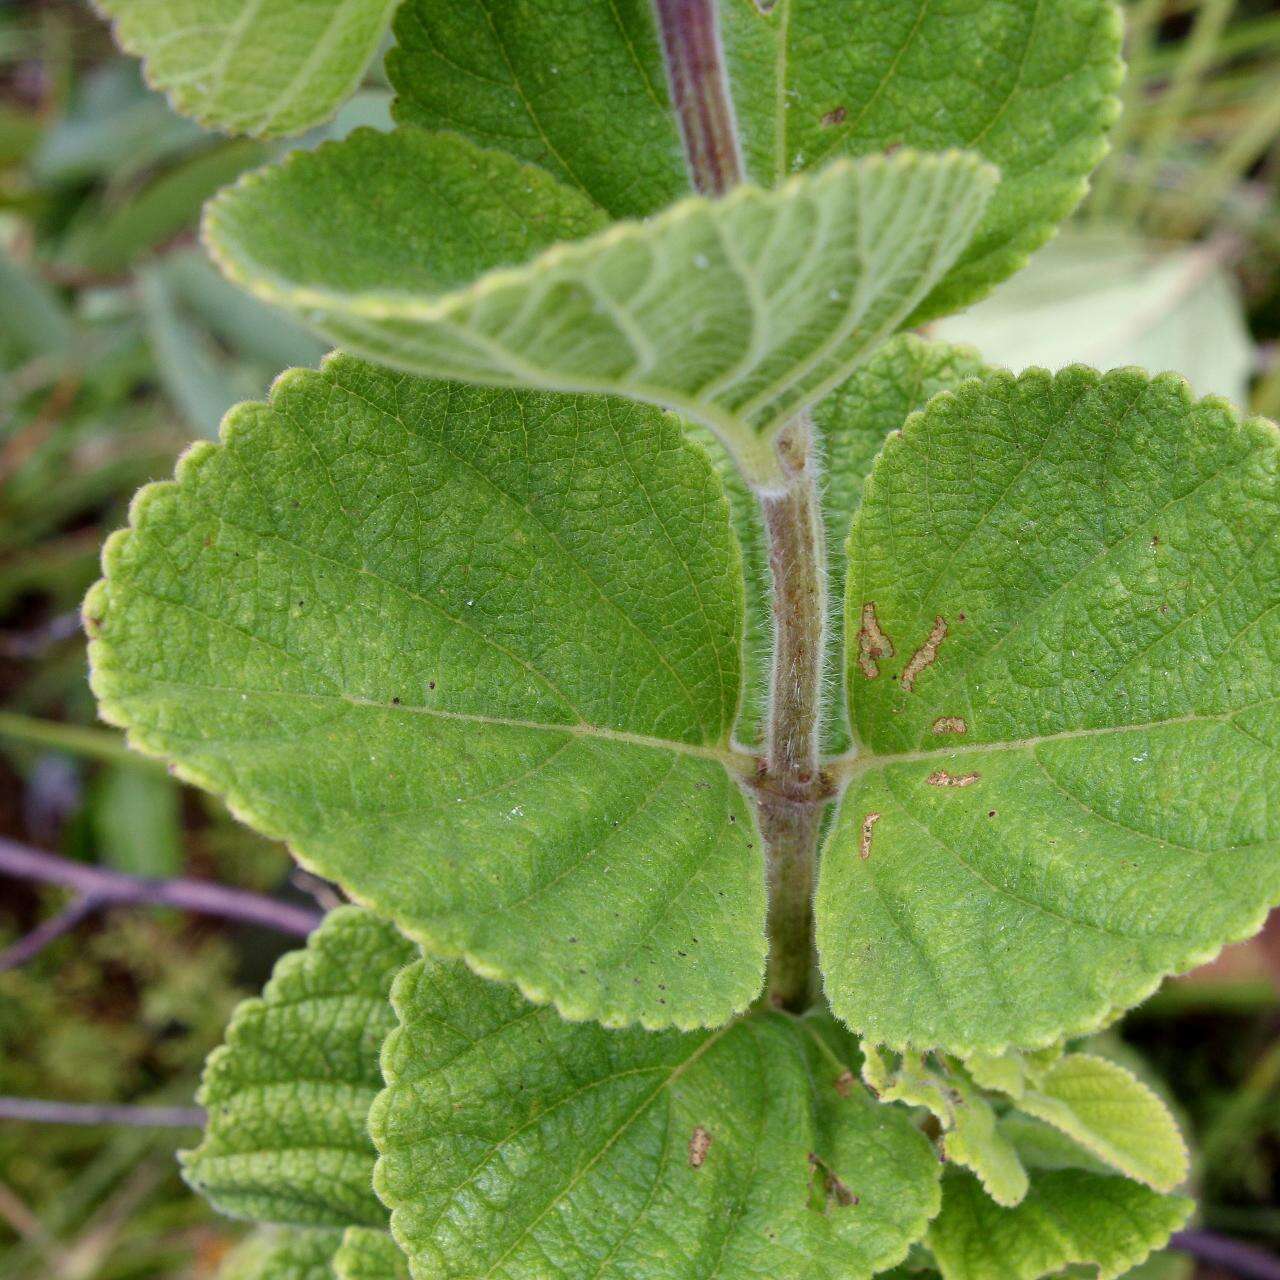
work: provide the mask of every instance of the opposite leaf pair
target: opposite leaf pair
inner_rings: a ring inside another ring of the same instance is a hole
[[[940,1165],[905,1108],[876,1103],[856,1078],[861,1056],[855,1041],[828,1016],[759,1012],[714,1032],[649,1034],[570,1024],[452,963],[418,959],[391,925],[348,907],[332,914],[307,947],[283,961],[261,1000],[243,1006],[208,1069],[200,1100],[210,1109],[206,1140],[185,1158],[187,1178],[226,1211],[316,1229],[286,1244],[278,1267],[256,1260],[252,1280],[284,1280],[286,1262],[311,1256],[328,1280],[396,1280],[404,1263],[384,1233],[388,1223],[415,1274],[445,1277],[552,1275],[568,1280],[631,1275],[694,1276],[715,1258],[722,1274],[801,1280],[869,1276],[902,1260],[912,1244],[924,1240],[945,1280],[1033,1277],[1074,1261],[1096,1261],[1105,1279],[1138,1261],[1184,1219],[1189,1205],[1116,1176],[1070,1141],[1036,1129],[1018,1142],[1032,1171],[1031,1188],[1017,1209],[988,1211],[969,1176],[949,1173],[939,1186]],[[398,1021],[380,1053],[387,1087],[375,1100],[380,1035],[390,1022],[389,989]],[[984,1239],[969,1235],[983,1218]]]
[[[244,406],[230,418],[223,447],[197,446],[172,484],[145,490],[86,607],[102,712],[332,879],[428,944],[575,1016],[619,1024],[718,1026],[757,996],[764,958],[762,853],[750,803],[755,761],[730,741],[741,686],[743,578],[724,499],[711,466],[670,417],[615,401],[480,390],[416,380],[341,358],[278,385],[272,406]],[[1189,398],[1178,380],[1074,371],[972,380],[910,420],[875,463],[849,538],[845,672],[856,749],[825,764],[843,790],[821,863],[816,929],[831,1009],[872,1041],[970,1053],[1049,1044],[1099,1027],[1161,980],[1255,929],[1280,889],[1274,750],[1280,733],[1280,546],[1274,536],[1280,456],[1274,427]],[[834,415],[828,443],[834,461],[844,449]]]

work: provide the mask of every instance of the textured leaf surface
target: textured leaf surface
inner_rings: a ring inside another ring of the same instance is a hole
[[[390,1236],[385,1230],[352,1227],[347,1229],[333,1259],[333,1269],[337,1280],[410,1280],[408,1261]]]
[[[127,51],[143,58],[149,83],[169,94],[176,109],[209,127],[264,137],[298,133],[328,118],[356,88],[385,31],[398,0],[198,0],[94,0],[114,24],[116,39]]]
[[[773,1280],[855,1280],[898,1262],[937,1209],[938,1161],[903,1109],[877,1105],[856,1080],[857,1050],[851,1037],[829,1018],[757,1014],[710,1033],[607,1032],[595,1025],[571,1025],[453,964],[426,961],[405,971],[393,993],[402,1026],[388,1038],[382,1060],[388,1087],[370,1113],[370,1127],[381,1153],[376,1181],[398,1241],[420,1276],[612,1280],[641,1275],[683,1280],[714,1274],[721,1280],[768,1276]]]
[[[1146,995],[1164,974],[1189,968],[1257,928],[1280,892],[1280,801],[1275,756],[1280,737],[1280,452],[1273,424],[1238,420],[1222,402],[1192,403],[1179,379],[1075,369],[1059,374],[996,375],[937,400],[890,442],[869,479],[851,539],[847,626],[863,635],[848,655],[853,725],[866,754],[855,762],[820,872],[818,933],[828,995],[836,1012],[873,1039],[969,1051],[1040,1045],[1091,1028]]]
[[[265,299],[296,311],[329,338],[352,351],[411,372],[490,384],[618,393],[672,407],[715,428],[750,470],[773,467],[772,453],[759,439],[819,398],[895,331],[967,244],[996,181],[995,170],[968,155],[871,157],[791,181],[773,193],[743,186],[722,200],[688,199],[644,223],[625,223],[456,289],[484,266],[525,261],[541,241],[574,238],[590,228],[592,205],[537,170],[460,141],[404,130],[392,135],[365,133],[258,173],[214,201],[205,223],[206,238],[226,273]],[[404,160],[422,150],[438,167],[415,172]],[[482,207],[497,230],[489,235],[473,221]]]
[[[614,0],[610,3],[565,5],[558,0],[458,0],[444,6],[433,0],[405,0],[395,19],[396,46],[387,58],[387,72],[397,92],[394,116],[402,122],[460,133],[482,146],[500,149],[543,168],[568,185],[575,187],[615,218],[646,216],[690,193],[690,185],[659,46],[651,0]]]
[[[1041,1075],[1016,1104],[1023,1110],[1055,1126],[1110,1165],[1129,1176],[1162,1191],[1170,1191],[1183,1182],[1188,1172],[1188,1154],[1174,1119],[1158,1096],[1121,1066],[1092,1054],[1067,1054]]]
[[[1011,1206],[1021,1201],[1028,1189],[1028,1178],[1015,1145],[1001,1129],[995,1109],[974,1082],[961,1071],[939,1069],[913,1055],[905,1055],[894,1065],[885,1051],[866,1044],[863,1077],[882,1102],[897,1101],[927,1109],[942,1126],[943,1151],[948,1162],[974,1171],[989,1195],[999,1204]]]
[[[298,857],[435,948],[449,951],[578,1017],[684,1025],[720,1023],[758,993],[763,963],[764,886],[759,841],[726,744],[738,701],[742,578],[719,480],[673,418],[626,402],[492,391],[421,381],[339,357],[318,373],[294,371],[277,383],[271,405],[242,405],[224,424],[224,447],[197,446],[180,465],[178,483],[148,488],[133,507],[134,527],[106,548],[106,577],[86,603],[96,689],[104,711],[144,749],[176,761],[183,775],[226,797],[251,825],[289,841]]]
[[[1111,0],[1011,0],[996,6],[977,0],[866,0],[844,5],[820,0],[727,0],[719,5],[720,25],[748,180],[766,188],[839,157],[858,157],[905,145],[932,152],[957,147],[978,152],[1008,174],[960,261],[919,310],[919,319],[956,310],[1016,270],[1083,196],[1087,175],[1102,155],[1120,73],[1120,19]],[[618,218],[652,214],[689,189],[650,4],[640,0],[567,7],[555,0],[471,0],[442,7],[427,0],[407,0],[396,19],[398,47],[389,60],[400,120],[451,130],[544,167]]]
[[[1117,109],[1113,95],[1120,79],[1121,16],[1111,0],[947,0],[860,0],[855,4],[833,4],[825,0],[782,0],[766,6],[755,0],[726,0],[719,11],[749,177],[765,186],[838,156],[856,156],[904,145],[932,151],[955,147],[977,152],[1000,167],[1003,179],[975,237],[947,278],[918,309],[916,322],[962,308],[1014,271],[1083,197],[1087,176],[1104,152],[1104,134]]]
[[[218,1280],[338,1280],[332,1266],[333,1256],[342,1239],[341,1232],[326,1230],[287,1230],[265,1229],[254,1233],[228,1255],[218,1272]]]
[[[843,668],[844,589],[848,532],[862,494],[862,485],[887,437],[938,393],[988,370],[976,353],[967,348],[922,340],[914,334],[901,334],[877,350],[870,359],[812,410],[822,468],[829,606],[828,659],[836,673]],[[773,642],[767,545],[757,497],[711,430],[690,423],[691,432],[712,458],[729,499],[734,529],[742,551],[747,588],[744,636],[745,692],[735,734],[740,743],[755,744],[761,740],[766,703],[769,653]],[[833,753],[848,749],[851,740],[842,697],[828,713],[824,729],[825,749]]]
[[[929,1228],[928,1240],[944,1280],[1039,1280],[1074,1264],[1096,1266],[1098,1280],[1114,1280],[1142,1262],[1185,1222],[1193,1205],[1185,1198],[1161,1195],[1121,1177],[1104,1177],[1074,1168],[1034,1173],[1028,1196],[1015,1208],[1000,1208],[984,1194],[974,1177],[954,1171],[944,1178],[943,1210]]]
[[[228,1027],[226,1042],[209,1057],[198,1099],[209,1113],[203,1142],[182,1157],[186,1179],[225,1213],[265,1221],[310,1225],[385,1224],[387,1214],[372,1192],[373,1147],[367,1135],[367,1112],[382,1083],[376,1060],[384,1037],[395,1023],[388,999],[393,976],[416,956],[416,950],[392,925],[357,907],[332,911],[302,950],[288,954],[279,963],[261,998],[242,1003]]]

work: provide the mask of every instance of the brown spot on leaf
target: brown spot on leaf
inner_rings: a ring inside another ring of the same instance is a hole
[[[976,772],[956,775],[950,774],[944,770],[936,770],[928,775],[926,779],[927,784],[939,787],[967,787],[980,780],[981,774]]]
[[[831,111],[825,114],[821,119],[822,126],[831,127],[841,123],[847,118],[847,108],[841,104]]]
[[[695,1169],[702,1167],[712,1140],[710,1133],[700,1125],[694,1128],[689,1142],[688,1151],[689,1166]]]
[[[909,692],[913,689],[917,678],[936,658],[941,645],[948,633],[946,620],[940,615],[935,617],[934,624],[926,641],[912,656],[901,674],[900,683],[903,689]]]
[[[825,1200],[824,1208],[829,1206],[832,1201],[843,1207],[853,1206],[859,1204],[859,1197],[836,1174],[825,1161],[814,1153],[809,1152],[807,1158],[816,1181],[820,1187]]]
[[[858,635],[858,665],[864,676],[870,680],[879,676],[878,659],[893,657],[895,652],[892,642],[879,625],[874,600],[863,604],[861,614],[861,623]]]
[[[935,735],[956,734],[963,734],[967,732],[967,724],[963,718],[956,716],[943,716],[935,720],[931,730]]]
[[[859,858],[865,861],[870,858],[874,828],[882,815],[878,812],[867,813],[862,822],[859,849]]]
[[[834,1086],[839,1095],[846,1098],[850,1096],[855,1082],[855,1078],[852,1072],[846,1069],[835,1079]]]

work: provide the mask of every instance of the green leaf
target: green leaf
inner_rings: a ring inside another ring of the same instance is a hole
[[[341,1241],[341,1232],[321,1230],[287,1230],[263,1229],[252,1234],[227,1256],[218,1272],[218,1280],[339,1280],[332,1267],[333,1256]]]
[[[887,438],[941,391],[953,389],[967,379],[989,372],[976,352],[968,348],[923,340],[913,334],[903,334],[883,347],[813,409],[813,416],[824,466],[823,506],[827,541],[829,622],[828,652],[837,667],[844,651],[844,619],[848,537],[852,519],[860,504],[864,482]],[[846,751],[853,743],[842,699],[832,699],[825,728],[827,751]],[[833,672],[837,685],[841,673]]]
[[[1185,1198],[1161,1195],[1121,1177],[1103,1177],[1077,1168],[1034,1173],[1027,1197],[1015,1208],[1001,1208],[988,1198],[971,1175],[950,1171],[944,1179],[942,1211],[929,1228],[928,1241],[944,1280],[1033,1280],[1058,1273],[1072,1264],[1096,1266],[1098,1280],[1113,1280],[1144,1260],[1186,1222],[1193,1206]]]
[[[954,311],[973,301],[1019,268],[1085,194],[1087,176],[1105,152],[1104,135],[1118,109],[1114,94],[1122,75],[1120,12],[1110,0],[965,0],[940,7],[929,0],[867,0],[838,5],[822,0],[725,0],[720,6],[722,33],[749,177],[768,186],[839,156],[859,156],[903,145],[933,151],[956,147],[978,153],[1001,169],[1002,181],[977,233],[947,277],[916,310],[913,323]]]
[[[1020,1109],[1051,1124],[1081,1144],[1086,1149],[1121,1172],[1160,1191],[1171,1191],[1185,1180],[1188,1170],[1188,1153],[1174,1118],[1157,1095],[1122,1066],[1091,1054],[1076,1053],[1065,1055],[1046,1071],[1035,1077],[1035,1087],[1028,1089],[1016,1103]]]
[[[943,1151],[948,1162],[970,1168],[979,1178],[988,1194],[998,1203],[1009,1207],[1018,1204],[1028,1191],[1028,1178],[1014,1143],[1000,1129],[996,1111],[972,1080],[961,1071],[939,1070],[914,1055],[905,1055],[892,1067],[885,1051],[875,1046],[864,1045],[863,1078],[883,1102],[897,1101],[926,1108],[939,1122],[943,1131]]]
[[[614,218],[646,216],[690,193],[690,185],[650,2],[641,0],[567,6],[547,0],[518,3],[464,0],[442,5],[433,0],[405,0],[395,19],[396,47],[387,55],[387,73],[397,91],[393,114],[399,122],[458,132],[481,146],[497,148],[544,169],[584,194]]]
[[[901,334],[875,351],[868,361],[815,407],[812,412],[823,469],[823,500],[828,571],[829,632],[828,655],[837,667],[842,653],[847,537],[852,517],[860,502],[863,482],[887,437],[935,395],[987,370],[976,353],[966,348],[925,341],[913,334]],[[737,741],[754,745],[761,742],[767,701],[768,664],[773,640],[767,543],[758,500],[730,455],[711,430],[693,422],[687,428],[708,453],[722,479],[742,553],[747,586],[744,637],[745,691],[735,734]],[[843,703],[829,710],[824,729],[825,749],[834,754],[852,745]]]
[[[1105,152],[1103,136],[1117,110],[1121,21],[1111,0],[1015,0],[997,5],[968,0],[939,9],[927,0],[865,0],[836,6],[822,0],[725,0],[717,6],[731,97],[734,101],[748,181],[767,188],[840,157],[854,158],[904,146],[930,151],[960,148],[980,153],[1008,175],[961,260],[917,311],[917,321],[957,310],[1015,271],[1084,196],[1087,175]],[[397,48],[388,59],[400,121],[451,130],[534,163],[582,191],[614,217],[648,216],[687,192],[689,184],[650,5],[634,1],[567,8],[553,0],[471,0],[443,7],[426,0],[407,0],[396,19]]]
[[[405,971],[392,993],[401,1025],[388,1039],[382,1059],[388,1087],[369,1114],[380,1154],[375,1185],[392,1212],[392,1230],[417,1274],[439,1277],[539,1275],[566,1280],[611,1280],[639,1275],[676,1280],[715,1274],[721,1280],[766,1276],[774,1280],[857,1280],[899,1262],[937,1208],[938,1162],[903,1110],[876,1104],[856,1080],[857,1052],[853,1039],[828,1017],[756,1013],[711,1033],[608,1032],[595,1025],[571,1025],[452,964],[426,961]]]
[[[134,527],[106,547],[106,578],[86,601],[94,684],[105,716],[128,729],[136,746],[175,761],[180,775],[228,799],[237,813],[419,939],[576,1016],[682,1026],[721,1023],[759,993],[764,957],[764,881],[759,836],[738,780],[748,763],[727,745],[739,695],[742,578],[718,479],[671,415],[619,401],[491,391],[414,379],[338,357],[318,373],[294,371],[277,382],[271,405],[241,405],[224,424],[224,447],[196,446],[179,467],[178,483],[146,489],[133,506]]]
[[[333,1258],[333,1269],[337,1280],[410,1280],[408,1261],[390,1236],[385,1230],[351,1227],[346,1231],[341,1244]]]
[[[205,0],[94,0],[105,16],[113,20],[116,41],[127,51],[144,59],[148,83],[168,94],[175,109],[208,127],[265,137],[299,133],[329,117],[359,83],[384,34],[398,0],[277,0],[267,5],[254,0],[225,0],[213,6]]]
[[[944,1047],[959,1054],[1043,1045],[1095,1028],[1148,994],[1165,974],[1186,970],[1257,929],[1280,891],[1280,776],[1274,761],[1280,738],[1280,453],[1275,426],[1258,419],[1242,423],[1222,401],[1192,402],[1180,379],[1074,369],[1058,374],[995,375],[938,398],[887,445],[868,482],[850,541],[848,680],[853,724],[864,753],[833,767],[849,780],[822,862],[817,902],[819,946],[831,1005],[853,1028],[882,1043]],[[871,656],[881,636],[894,646],[892,660]]]
[[[671,407],[716,429],[749,472],[768,474],[777,464],[764,438],[820,398],[893,333],[964,248],[996,183],[995,171],[970,156],[902,154],[841,163],[770,193],[742,186],[722,200],[688,199],[644,223],[622,224],[526,261],[537,248],[593,230],[593,205],[538,170],[448,136],[405,129],[391,135],[362,133],[254,175],[211,203],[205,222],[206,241],[225,272],[264,299],[296,311],[321,333],[348,349],[410,372],[492,384],[617,393]],[[465,286],[480,270],[507,265]]]
[[[395,1022],[388,1000],[392,980],[417,952],[390,924],[359,908],[345,907],[330,913],[304,949],[283,957],[261,997],[242,1003],[229,1025],[225,1043],[208,1058],[198,1100],[209,1112],[203,1142],[182,1157],[186,1180],[224,1213],[263,1221],[334,1227],[356,1224],[385,1227],[387,1213],[371,1191],[374,1152],[366,1131],[367,1110],[382,1084],[377,1062],[382,1040]]]

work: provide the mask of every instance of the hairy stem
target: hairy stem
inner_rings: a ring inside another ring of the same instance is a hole
[[[695,188],[703,195],[719,196],[742,181],[743,174],[739,147],[718,34],[715,0],[655,0],[671,95],[680,125],[684,148]]]
[[[818,839],[829,788],[819,766],[819,735],[825,623],[823,536],[808,418],[798,418],[778,435],[775,472],[758,492],[770,550],[774,634],[766,753],[756,780],[757,812],[767,857],[769,970],[767,998],[778,1007],[801,1011],[811,1002],[815,969],[812,902]],[[721,195],[744,179],[741,154],[718,31],[715,0],[654,0],[670,86],[693,183],[702,195]]]
[[[829,788],[820,768],[819,739],[825,636],[825,559],[810,424],[802,416],[781,432],[777,447],[783,486],[759,494],[769,545],[774,633],[764,771],[759,783],[759,817],[766,848],[769,895],[768,933],[770,950],[769,999],[778,1006],[800,1010],[810,1002],[813,977],[813,895],[818,837]]]

